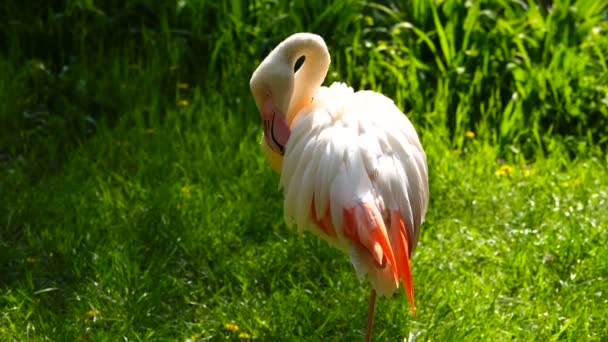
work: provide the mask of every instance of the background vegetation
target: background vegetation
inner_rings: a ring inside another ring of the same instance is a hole
[[[248,87],[249,76],[267,52],[290,33],[306,30],[322,34],[331,50],[332,64],[327,83],[343,80],[357,89],[373,89],[387,94],[407,113],[419,131],[429,159],[432,204],[413,263],[418,314],[412,318],[403,295],[378,303],[375,340],[608,340],[608,211],[608,161],[604,151],[608,129],[608,2],[589,0],[534,3],[521,1],[238,1],[111,1],[71,0],[38,3],[9,0],[0,4],[0,338],[7,340],[361,340],[364,332],[367,284],[357,280],[347,258],[315,238],[287,231],[282,221],[282,195],[257,146],[262,130]]]

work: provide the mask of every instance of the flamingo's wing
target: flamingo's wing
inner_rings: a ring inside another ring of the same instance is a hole
[[[391,211],[397,210],[402,217],[407,231],[410,254],[417,244],[421,225],[424,221],[429,201],[428,174],[426,156],[413,125],[391,100],[380,94],[369,91],[356,93],[355,107],[365,112],[361,117],[360,122],[367,132],[360,137],[365,139],[360,142],[360,149],[365,156],[367,173],[375,176],[374,185],[385,204],[385,208]]]
[[[398,277],[404,278],[410,301],[412,292],[409,270],[409,257],[416,243],[428,204],[428,190],[426,158],[412,124],[388,98],[373,92],[353,93],[352,89],[340,84],[335,84],[328,88],[322,88],[315,97],[314,103],[299,114],[293,123],[282,166],[281,183],[285,193],[284,215],[288,225],[296,225],[299,230],[309,230],[348,253],[359,274],[367,273],[375,288],[381,293],[391,293],[398,285]]]

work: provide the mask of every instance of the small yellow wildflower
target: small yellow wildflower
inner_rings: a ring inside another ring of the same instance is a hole
[[[228,330],[234,332],[238,331],[239,329],[239,327],[235,324],[231,323],[227,323],[223,326]]]
[[[181,107],[185,107],[189,105],[189,101],[185,100],[181,100],[178,102],[178,106]]]
[[[37,259],[34,257],[30,257],[32,256],[26,258],[26,260],[27,263],[33,264],[37,262]]]
[[[474,139],[475,137],[475,133],[473,131],[469,130],[468,129],[465,133],[465,138],[470,139]]]
[[[189,89],[189,84],[187,83],[180,83],[178,86],[179,89],[185,90]]]
[[[580,179],[575,179],[575,180],[570,182],[566,181],[560,183],[560,186],[563,187],[575,187],[581,184],[582,182],[583,181],[579,178]]]
[[[180,190],[186,198],[188,198],[190,197],[191,187],[190,185],[183,185],[180,189]]]
[[[239,338],[244,339],[250,339],[251,337],[251,335],[245,332],[241,332],[238,336]]]
[[[86,312],[86,318],[95,322],[98,320],[100,313],[96,309],[92,308]]]
[[[194,341],[200,338],[201,336],[201,334],[199,333],[193,333],[190,338],[189,340]]]
[[[502,164],[496,172],[496,175],[501,176],[507,176],[512,174],[513,172],[513,168],[510,166],[506,164]]]

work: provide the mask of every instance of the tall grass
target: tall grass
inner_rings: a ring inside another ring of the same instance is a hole
[[[240,340],[250,335],[261,340],[361,340],[367,287],[356,280],[347,258],[310,236],[299,237],[284,228],[276,176],[270,171],[259,151],[260,123],[247,84],[252,71],[273,46],[294,31],[310,31],[322,34],[331,50],[332,63],[327,82],[344,81],[358,89],[375,89],[393,98],[417,126],[428,154],[432,205],[414,261],[418,315],[410,317],[403,297],[379,302],[376,335],[380,341],[416,336],[423,340],[605,340],[608,336],[606,282],[608,244],[606,205],[608,190],[605,154],[608,112],[607,1],[555,1],[551,6],[519,1],[237,1],[66,1],[49,4],[9,1],[0,6],[0,175],[0,337],[10,340],[150,340],[179,339]]]
[[[464,131],[471,129],[481,132],[484,139],[497,142],[503,153],[509,145],[524,146],[528,157],[546,150],[545,136],[557,135],[582,139],[588,144],[605,143],[608,93],[606,23],[607,1],[557,1],[549,7],[516,1],[444,1],[370,2],[348,1],[325,4],[321,2],[255,2],[229,1],[217,4],[210,2],[110,2],[68,1],[53,8],[10,5],[2,25],[3,36],[9,43],[4,54],[3,70],[7,77],[2,125],[14,132],[44,121],[52,132],[62,126],[81,135],[97,119],[115,121],[124,107],[150,104],[156,112],[175,104],[176,83],[181,81],[209,89],[218,89],[228,98],[243,97],[250,74],[257,61],[273,46],[293,31],[316,31],[328,40],[333,60],[329,81],[342,80],[356,87],[381,90],[394,99],[417,123],[434,128],[446,128],[455,146],[462,146]],[[140,84],[157,84],[160,88],[152,90]]]

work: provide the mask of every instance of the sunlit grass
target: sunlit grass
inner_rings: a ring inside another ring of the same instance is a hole
[[[195,97],[190,107],[169,112],[167,122],[151,131],[121,128],[103,131],[74,151],[58,173],[27,187],[17,181],[7,197],[2,243],[3,280],[1,333],[16,338],[68,337],[187,338],[239,339],[245,336],[267,340],[300,338],[309,339],[362,339],[368,285],[358,281],[346,257],[310,235],[298,236],[282,224],[281,195],[276,188],[277,178],[265,164],[258,149],[259,127],[244,128],[229,121],[219,126],[209,121],[207,116],[226,107],[213,105],[214,98]],[[551,158],[530,164],[509,164],[509,171],[494,158],[494,148],[473,138],[458,155],[431,135],[423,136],[429,155],[432,200],[430,213],[414,261],[418,314],[412,318],[404,296],[380,301],[375,331],[380,340],[417,334],[422,339],[548,339],[558,336],[570,339],[602,339],[606,334],[608,253],[606,249],[608,216],[605,211],[608,188],[604,157],[590,157],[573,161]],[[20,172],[10,167],[5,173]]]
[[[357,88],[373,88],[389,95],[409,114],[419,131],[429,159],[431,206],[413,262],[417,315],[413,318],[404,295],[378,301],[375,340],[392,341],[416,336],[420,340],[511,341],[546,340],[601,341],[608,339],[608,210],[608,173],[605,153],[606,110],[606,10],[596,1],[556,2],[551,10],[530,4],[526,11],[519,2],[443,2],[439,7],[423,1],[372,3],[345,1],[326,5],[320,2],[178,2],[177,6],[128,2],[117,4],[69,1],[65,8],[46,9],[7,7],[12,20],[0,23],[3,37],[17,37],[0,57],[0,335],[5,340],[263,340],[362,340],[369,286],[357,279],[347,257],[310,235],[300,236],[284,227],[278,179],[261,155],[259,117],[248,89],[248,80],[257,62],[273,45],[292,31],[314,31],[326,36],[333,58],[329,80],[345,80]]]

